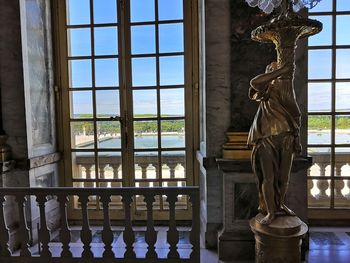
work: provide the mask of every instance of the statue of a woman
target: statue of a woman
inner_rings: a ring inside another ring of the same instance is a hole
[[[278,65],[277,62],[273,62],[267,66],[265,73],[257,76],[250,81],[249,98],[260,103],[260,104],[250,131],[248,139],[248,144],[253,146],[252,157],[252,162],[253,170],[257,178],[259,194],[259,211],[266,216],[261,220],[260,224],[270,224],[278,214],[296,215],[285,204],[285,197],[288,185],[292,162],[295,153],[299,153],[301,149],[299,141],[300,119],[301,114],[295,96],[292,79],[284,76],[288,76],[293,69],[293,64],[283,65]]]

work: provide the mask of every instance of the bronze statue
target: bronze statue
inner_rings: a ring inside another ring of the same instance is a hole
[[[295,153],[299,153],[301,149],[299,141],[300,112],[293,89],[292,81],[281,77],[292,70],[292,65],[280,65],[276,62],[273,62],[267,66],[265,74],[261,74],[250,81],[251,86],[249,90],[249,98],[256,101],[260,102],[260,104],[248,137],[248,144],[253,145],[252,158],[253,171],[257,177],[259,194],[259,211],[266,215],[261,221],[262,224],[270,224],[278,213],[283,213],[289,215],[295,215],[294,212],[287,207],[284,202],[288,184],[293,156]]]
[[[293,1],[284,0],[279,16],[272,19],[267,23],[255,29],[252,33],[252,39],[256,41],[276,44],[277,60],[268,65],[265,73],[257,76],[250,81],[249,98],[260,103],[259,107],[249,133],[248,144],[253,147],[252,156],[253,171],[257,178],[259,197],[259,210],[264,216],[259,223],[269,225],[278,214],[295,215],[285,204],[285,199],[294,155],[301,152],[301,147],[299,141],[300,122],[301,114],[296,99],[293,85],[295,53],[296,43],[298,39],[318,33],[322,28],[322,24],[318,21],[300,17],[292,11]]]

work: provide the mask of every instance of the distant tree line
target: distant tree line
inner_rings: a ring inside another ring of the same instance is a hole
[[[97,130],[98,134],[113,134],[120,133],[120,126],[119,122],[113,121],[97,121]],[[185,124],[185,120],[162,120],[161,123],[161,132],[184,132]],[[157,128],[157,121],[134,121],[134,133],[156,133],[158,129]],[[84,131],[86,135],[94,135],[94,129],[93,122],[82,121],[80,122],[74,122],[72,127],[72,131],[75,135],[82,134]],[[79,118],[91,118],[91,115],[79,115]],[[148,115],[136,116],[139,117],[149,117]]]
[[[308,125],[309,129],[316,130],[321,130],[325,129],[326,130],[330,130],[331,128],[331,117],[329,116],[309,116],[308,119]],[[336,117],[336,129],[350,129],[350,117],[344,116],[339,116],[341,117]]]

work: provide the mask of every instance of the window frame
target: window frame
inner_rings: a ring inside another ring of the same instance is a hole
[[[308,45],[307,50],[331,50],[331,78],[325,79],[308,79],[308,84],[313,83],[331,83],[331,111],[310,112],[307,109],[307,116],[329,116],[331,119],[331,142],[327,144],[307,144],[307,148],[331,148],[330,157],[330,176],[312,176],[308,173],[307,179],[309,185],[309,181],[314,180],[330,181],[329,186],[330,192],[329,203],[329,207],[322,208],[320,207],[310,207],[308,203],[308,213],[309,219],[314,220],[324,219],[325,220],[341,220],[350,219],[350,208],[337,207],[335,199],[335,185],[337,181],[350,180],[350,176],[337,176],[336,167],[336,148],[350,148],[350,144],[340,144],[336,143],[336,117],[341,116],[350,116],[350,111],[337,111],[336,106],[336,86],[338,82],[347,83],[350,85],[350,78],[337,78],[337,71],[336,67],[337,59],[337,49],[348,49],[350,52],[350,45],[337,45],[337,17],[343,15],[350,15],[350,11],[337,11],[337,0],[330,0],[332,3],[332,11],[323,11],[317,12],[309,11],[309,16],[312,20],[314,16],[331,16],[332,22],[331,45],[316,45],[312,46]],[[308,197],[311,193],[309,187],[308,189]]]
[[[198,5],[197,0],[184,1],[184,37],[185,41],[184,52],[185,65],[184,74],[185,82],[184,86],[185,98],[186,152],[186,185],[198,185],[198,169],[195,154],[199,144],[198,128],[199,124],[198,109],[198,59]],[[53,0],[53,17],[55,62],[56,82],[56,100],[58,136],[58,140],[59,148],[62,153],[62,161],[60,164],[60,186],[73,186],[73,181],[71,152],[70,115],[70,110],[68,64],[68,56],[66,22],[66,1],[60,0]],[[131,51],[130,36],[131,27],[129,22],[130,6],[130,0],[116,0],[118,4],[118,36],[121,40],[119,42],[125,46],[119,46],[118,57],[122,60],[123,66],[119,68],[120,81],[119,90],[125,92],[125,97],[120,94],[121,100],[122,108],[127,108],[128,113],[132,113],[132,106],[131,71]],[[127,154],[122,154],[123,164],[123,182],[124,186],[133,186],[135,182],[134,177],[134,154],[132,140],[128,140],[128,146],[123,139],[122,148],[128,147],[129,151],[123,151]],[[122,132],[130,139],[133,135],[133,116],[127,115],[121,112],[122,119],[128,124],[122,127]],[[72,202],[69,203],[69,217],[73,219],[79,218],[81,211],[74,211]],[[185,220],[191,219],[190,212],[181,210],[176,212],[180,219]],[[146,218],[146,212],[134,210],[133,216],[135,220],[141,220]],[[119,211],[115,211],[111,210],[111,217],[115,219],[121,219],[124,215]],[[101,215],[92,210],[90,214],[91,219],[100,219]],[[157,214],[159,219],[166,219],[167,212],[165,211]],[[91,24],[89,28],[93,29],[95,25]],[[97,135],[95,134],[95,141],[97,144]],[[90,7],[94,1],[90,1]],[[156,121],[160,121],[158,116]]]

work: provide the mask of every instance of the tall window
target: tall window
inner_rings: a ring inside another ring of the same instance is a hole
[[[141,187],[193,185],[193,142],[195,137],[193,133],[192,103],[193,99],[192,90],[193,86],[191,1],[179,0],[58,0],[60,13],[61,68],[63,99],[66,184],[76,187],[111,187],[132,186]],[[136,197],[135,215],[140,215],[145,209],[145,203]],[[162,197],[158,197],[155,207],[160,212],[167,208],[166,200]],[[187,210],[187,198],[180,198],[177,208]],[[113,203],[114,210],[122,209],[122,204],[116,197]],[[97,199],[89,205],[95,210],[99,210],[100,206]],[[79,203],[75,201],[73,209],[79,208]]]
[[[350,89],[350,39],[349,35],[350,21],[350,0],[323,0],[314,9],[310,10],[309,17],[321,21],[323,25],[323,32],[309,39],[308,66],[308,152],[313,158],[313,165],[309,171],[308,180],[310,218],[321,217],[338,218],[341,212],[343,216],[350,217],[350,210],[344,213],[344,209],[350,209]],[[329,213],[330,208],[333,212]]]

